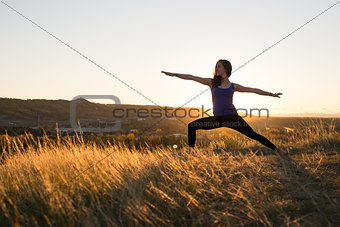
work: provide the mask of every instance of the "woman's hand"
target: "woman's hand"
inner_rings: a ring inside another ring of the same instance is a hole
[[[274,93],[273,95],[273,92],[270,96],[281,98],[280,97],[279,95],[282,95],[282,93]]]
[[[173,73],[162,71],[160,72],[163,73],[169,76],[174,76],[179,75],[177,73]]]

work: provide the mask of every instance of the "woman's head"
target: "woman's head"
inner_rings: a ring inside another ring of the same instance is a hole
[[[222,82],[222,77],[226,77],[225,76],[229,78],[231,74],[232,70],[232,68],[231,63],[227,60],[223,59],[219,59],[221,60],[218,60],[215,66],[214,73],[214,77],[212,81],[213,83],[213,87],[218,86],[220,86]]]
[[[232,67],[230,62],[229,61],[224,59],[219,59],[221,60],[218,60],[215,66],[214,73],[214,77],[216,76],[220,76],[227,75],[225,76],[230,77],[232,71]]]

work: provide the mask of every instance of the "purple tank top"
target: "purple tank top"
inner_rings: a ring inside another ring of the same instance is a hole
[[[231,83],[231,86],[228,88],[223,88],[213,87],[211,90],[212,94],[213,108],[213,112],[214,116],[220,116],[237,113],[237,111],[234,105],[233,104],[234,84],[235,83]]]

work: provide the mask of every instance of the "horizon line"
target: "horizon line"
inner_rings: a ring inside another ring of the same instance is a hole
[[[330,117],[340,118],[340,112],[336,113],[329,113],[311,112],[301,112],[297,113],[279,113],[271,115],[270,117],[317,117],[332,118]],[[10,99],[27,101],[36,100],[56,101],[62,100],[71,102],[72,100],[63,99],[59,98],[60,99],[54,99],[30,98],[22,99],[24,98],[22,98],[1,97],[0,98],[1,99]],[[139,104],[123,103],[119,104],[122,105],[128,105],[147,106],[157,106],[155,105]],[[85,99],[89,102],[97,104],[111,105],[115,105],[116,104],[108,103],[101,103],[88,101],[89,100]],[[179,107],[182,108],[202,108],[200,107]],[[165,104],[165,107],[171,107],[175,108],[177,107],[171,106],[166,106]],[[203,108],[206,109],[208,108]],[[243,112],[238,112],[241,113]]]

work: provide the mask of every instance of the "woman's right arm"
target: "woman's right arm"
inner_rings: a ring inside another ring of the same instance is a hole
[[[171,73],[170,72],[160,71],[163,73],[169,76],[173,76],[183,79],[188,80],[192,80],[200,83],[206,85],[211,86],[212,84],[212,79],[210,78],[204,78],[196,76],[195,76],[188,74]]]

